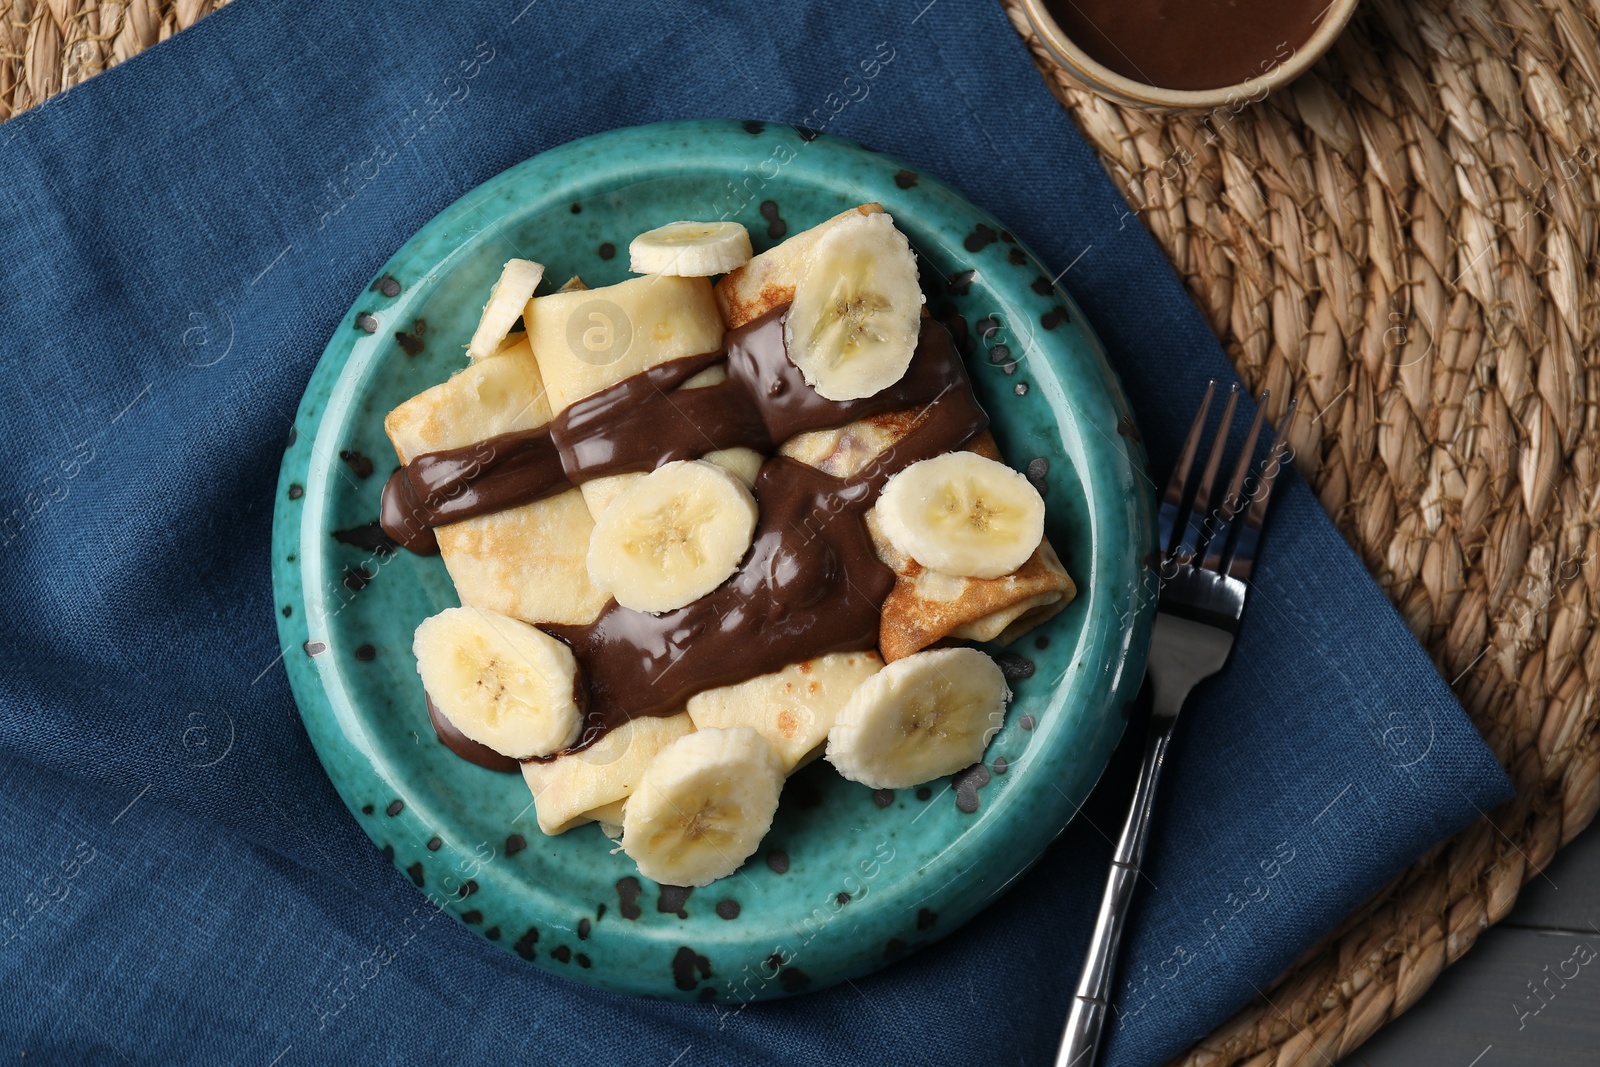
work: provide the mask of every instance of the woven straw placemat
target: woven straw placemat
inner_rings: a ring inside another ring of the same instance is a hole
[[[1266,994],[1174,1063],[1289,1067],[1336,1061],[1417,1001],[1440,973],[1511,909],[1519,890],[1600,808],[1600,632],[1594,626],[1600,583],[1596,450],[1600,443],[1600,277],[1600,0],[1366,0],[1335,49],[1297,83],[1240,112],[1155,117],[1069,89],[1041,59],[1043,73],[1188,284],[1248,385],[1271,388],[1274,419],[1292,394],[1310,416],[1297,421],[1296,462],[1436,663],[1517,785],[1517,798],[1419,860],[1280,977]],[[0,121],[134,54],[221,5],[213,0],[0,0]],[[1019,13],[1004,0],[1020,33],[1039,51]]]

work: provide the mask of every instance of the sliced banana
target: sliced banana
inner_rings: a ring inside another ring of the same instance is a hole
[[[505,755],[518,759],[548,755],[571,745],[579,737],[583,716],[576,697],[577,662],[567,645],[530,625],[498,613],[476,608],[452,608],[424,620],[415,633],[413,649],[424,687],[436,706],[464,735]]]
[[[662,884],[701,887],[734,872],[757,848],[770,827],[784,782],[782,761],[773,745],[752,728],[699,730],[672,743],[656,755],[626,805],[623,815],[622,847],[644,875]]]
[[[909,365],[917,343],[923,295],[919,287],[915,257],[906,238],[894,226],[888,214],[849,215],[830,228],[812,247],[804,273],[799,278],[785,323],[785,339],[790,359],[800,368],[808,384],[828,400],[843,401],[872,396],[900,379]]]
[[[637,236],[629,245],[631,271],[638,274],[654,274],[690,277],[707,277],[728,272],[748,262],[753,255],[748,231],[741,224],[729,221],[709,222],[679,221],[662,226]]]
[[[493,287],[468,348],[469,359],[475,361],[493,354],[510,331],[543,277],[544,266],[526,259],[513,259],[506,262],[499,278]]]
[[[825,741],[838,713],[858,685],[883,667],[876,651],[833,653],[792,664],[780,670],[738,683],[701,692],[687,700],[687,711],[698,729],[749,727],[765,736],[778,751],[788,774],[797,769]]]
[[[924,567],[951,576],[991,579],[1010,574],[1023,565],[1043,541],[1045,506],[1041,496],[1024,475],[1003,464],[968,451],[956,451],[912,464],[892,477],[885,486],[876,505],[876,517],[883,532],[894,547]]]
[[[695,460],[670,462],[640,478],[612,500],[600,516],[591,535],[587,562],[590,576],[598,587],[611,593],[623,606],[639,611],[659,613],[679,608],[710,592],[733,574],[749,547],[757,520],[757,505],[749,489],[733,473],[711,463]]]
[[[828,740],[826,757],[844,777],[878,789],[907,788],[956,772],[979,761],[991,737],[1002,725],[1010,693],[999,667],[986,654],[971,648],[948,648],[920,652],[891,663],[859,685],[838,716]]]

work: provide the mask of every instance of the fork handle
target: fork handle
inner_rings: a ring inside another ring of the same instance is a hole
[[[1115,851],[1079,984],[1070,1008],[1055,1067],[1093,1067],[1108,1011],[1118,948],[1136,887],[1148,838],[1157,784],[1163,766],[1175,717],[1159,714],[1151,716],[1144,755],[1130,808]]]

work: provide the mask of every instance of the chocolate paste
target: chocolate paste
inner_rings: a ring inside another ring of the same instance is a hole
[[[733,447],[749,447],[769,452],[772,445],[758,409],[751,404],[742,383],[729,379],[714,385],[678,390],[680,384],[724,358],[721,351],[662,363],[570,405],[551,423],[550,435],[561,456],[567,478],[575,484],[610,474],[649,471],[669,461],[693,459],[710,452]]]
[[[828,400],[806,383],[801,371],[788,357],[783,335],[787,304],[727,334],[728,379],[740,382],[759,411],[772,440],[780,443],[807,431],[841,426],[876,414],[920,408],[932,403],[951,387],[970,388],[948,329],[930,319],[923,319],[915,352],[905,374],[898,381],[870,397],[842,402]]]
[[[418,555],[437,555],[440,551],[436,536],[427,516],[425,507],[413,489],[404,466],[395,470],[386,482],[382,491],[379,524],[383,532],[396,544]]]
[[[1261,75],[1286,62],[1313,34],[1328,5],[1328,0],[1048,0],[1047,6],[1065,34],[1093,59],[1119,74],[1142,83],[1175,90],[1202,90],[1229,87]]]
[[[516,507],[571,488],[547,426],[498,435],[471,445],[419,455],[391,476],[384,488],[380,516],[381,527],[398,544],[420,554],[438,553],[437,541],[430,528]]]

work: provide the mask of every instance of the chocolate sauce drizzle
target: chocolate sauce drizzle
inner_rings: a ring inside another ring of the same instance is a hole
[[[870,397],[848,401],[830,401],[805,382],[802,372],[789,358],[783,335],[787,305],[726,334],[729,381],[741,383],[749,402],[758,410],[772,440],[779,443],[807,431],[841,426],[879,414],[923,408],[940,401],[949,392],[960,393],[951,402],[980,412],[949,330],[929,318],[922,321],[917,347],[906,372],[898,381]],[[950,443],[945,450],[963,443],[965,438]]]
[[[470,446],[416,457],[385,484],[381,524],[392,539],[414,552],[438,551],[431,526],[519,506],[604,475],[653,469],[661,464],[738,446],[766,451],[798,434],[876,416],[896,419],[899,440],[858,474],[842,479],[780,455],[764,462],[753,489],[761,512],[750,550],[735,575],[713,592],[675,611],[653,616],[611,603],[587,626],[541,624],[541,628],[571,645],[589,683],[585,731],[569,752],[590,746],[609,730],[638,715],[673,715],[693,693],[746,680],[822,654],[876,647],[883,604],[896,576],[879,558],[863,518],[889,477],[910,464],[957,448],[988,425],[949,332],[942,324],[924,318],[912,362],[900,381],[869,398],[835,403],[815,392],[788,357],[783,335],[784,307],[727,334],[726,380],[698,388],[677,388],[725,356],[712,352],[661,364],[575,403],[544,428],[500,435]],[[444,741],[466,758],[490,766],[435,708],[429,712]]]
[[[731,377],[714,385],[677,390],[683,382],[726,358],[717,352],[670,361],[650,368],[611,387],[573,403],[549,425],[550,435],[560,454],[567,480],[574,484],[617,473],[647,472],[670,461],[698,458],[708,452],[735,447],[749,447],[768,452],[773,446],[759,410],[750,403],[743,383]]]
[[[568,642],[591,676],[590,710],[580,748],[629,718],[676,713],[694,693],[775,671],[795,662],[830,652],[871,648],[877,645],[881,605],[895,583],[894,573],[879,560],[862,518],[876,494],[869,482],[845,482],[791,459],[777,457],[764,463],[754,488],[761,514],[750,552],[734,575],[711,594],[674,611],[656,615],[627,609],[613,601],[594,622],[585,626],[544,625],[540,627]]]
[[[429,453],[414,458],[386,482],[379,522],[394,541],[419,554],[437,554],[437,542],[431,528],[523,505],[570,487],[548,426],[503,434],[459,448]]]

